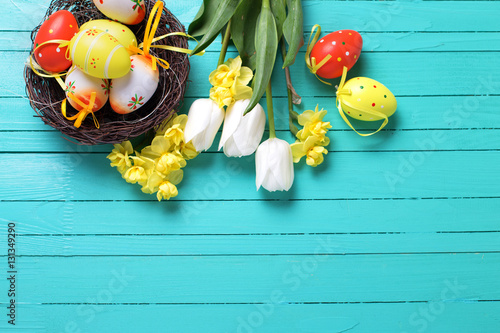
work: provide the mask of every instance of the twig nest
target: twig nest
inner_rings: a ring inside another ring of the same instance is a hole
[[[78,129],[71,122],[61,114],[61,102],[67,97],[55,79],[41,77],[34,73],[29,65],[25,69],[26,92],[32,107],[40,118],[47,124],[84,145],[119,143],[138,136],[157,126],[170,115],[176,112],[183,98],[190,68],[188,55],[181,53],[156,48],[149,51],[152,55],[165,60],[170,64],[170,69],[158,68],[158,87],[148,101],[135,111],[127,114],[114,113],[108,101],[93,117],[87,117]],[[52,0],[42,23],[52,14],[59,10],[67,10],[73,14],[80,26],[91,20],[108,19],[105,15],[97,9],[92,0]],[[163,9],[159,26],[156,32],[156,37],[173,32],[185,32],[185,28],[167,8]],[[170,36],[154,43],[158,45],[168,45],[188,49],[187,37],[182,36]],[[137,39],[137,45],[143,41],[147,20],[142,20],[140,24],[128,26]],[[146,18],[153,8],[155,1],[145,0],[144,5]],[[69,117],[78,113],[68,102],[67,113]],[[41,26],[37,26],[31,33],[33,42]],[[99,129],[95,125],[95,120],[99,125]]]

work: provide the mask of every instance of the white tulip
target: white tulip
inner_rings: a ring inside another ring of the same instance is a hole
[[[233,104],[227,108],[224,123],[221,139],[219,145],[219,151],[223,146],[225,155],[229,157],[237,157],[246,156],[254,153],[258,146],[262,138],[265,129],[266,117],[264,110],[260,104],[257,104],[250,112],[243,116],[244,112],[250,101],[248,98],[244,100],[238,100]]]
[[[257,191],[261,186],[270,192],[277,191],[288,191],[292,186],[294,178],[293,158],[290,146],[286,141],[276,138],[270,138],[261,144],[258,148],[256,154],[256,181]]]
[[[185,143],[191,141],[198,152],[209,149],[212,144],[217,132],[221,125],[224,118],[224,112],[215,102],[210,99],[199,99],[193,102],[188,113],[188,118],[184,132]]]

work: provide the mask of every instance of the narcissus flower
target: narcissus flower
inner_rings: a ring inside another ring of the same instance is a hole
[[[183,170],[177,170],[172,172],[165,176],[157,173],[152,173],[147,182],[147,185],[142,188],[142,191],[146,193],[152,193],[157,192],[157,198],[159,202],[163,199],[169,200],[169,199],[178,195],[178,191],[175,185],[179,184],[182,180],[183,176]]]
[[[140,156],[133,156],[130,158],[134,161],[134,165],[127,169],[123,175],[123,178],[128,182],[133,184],[137,183],[141,184],[147,181],[149,176],[153,172],[154,166],[154,161],[148,158]]]
[[[142,151],[142,155],[149,157],[156,160],[155,166],[157,171],[162,174],[167,174],[172,171],[185,167],[186,161],[179,152],[175,150],[176,147],[173,142],[165,138],[165,136],[156,136],[153,140],[151,146],[147,147]]]
[[[228,106],[234,103],[235,99],[233,94],[232,93],[230,88],[220,87],[212,87],[210,90],[210,99],[214,101],[218,106],[220,108],[222,108],[227,105]]]
[[[241,85],[246,86],[251,80],[253,76],[253,73],[251,69],[245,66],[242,66],[242,59],[238,55],[235,59],[229,58],[225,63],[221,65],[209,75],[209,81],[213,86],[217,86],[229,88],[235,85]]]
[[[132,145],[130,141],[126,141],[120,144],[114,144],[114,148],[110,154],[106,157],[111,161],[110,165],[113,167],[117,167],[118,171],[122,173],[131,166],[131,163],[129,155],[133,153],[133,149]]]
[[[262,143],[258,148],[256,154],[256,183],[257,191],[261,186],[270,192],[277,191],[288,191],[292,186],[294,178],[294,172],[292,152],[289,144],[283,140],[275,138],[270,138]]]
[[[325,110],[318,111],[318,104],[315,109],[315,111],[309,110],[304,111],[301,115],[298,116],[298,123],[305,127],[296,134],[297,138],[304,142],[309,136],[315,136],[319,140],[324,139],[326,134],[328,130],[331,126],[329,122],[322,122],[323,118],[328,112]]]
[[[252,94],[252,88],[247,86],[253,77],[253,73],[251,69],[242,65],[241,57],[239,56],[234,59],[229,59],[210,74],[209,79],[210,82],[213,86],[210,91],[210,98],[216,102],[221,109],[224,105],[229,106],[237,100],[250,98]]]
[[[250,101],[249,99],[237,101],[232,105],[227,108],[224,123],[221,139],[219,145],[219,149],[224,148],[225,155],[229,157],[237,157],[246,156],[254,153],[258,146],[262,138],[265,129],[266,117],[264,110],[260,104],[256,104],[258,105],[243,117],[244,112]]]
[[[107,157],[112,161],[112,165],[121,168],[122,177],[129,183],[142,185],[142,192],[151,194],[156,193],[158,200],[169,199],[178,195],[177,185],[181,182],[183,175],[181,168],[186,167],[186,160],[195,158],[198,154],[192,142],[185,141],[184,132],[188,119],[186,115],[179,115],[166,120],[160,125],[156,131],[156,135],[149,146],[143,148],[140,153],[136,151],[134,156],[128,156],[134,152],[132,145],[128,141],[114,147],[113,152]],[[212,101],[206,100],[212,105]]]
[[[180,115],[175,117],[167,123],[167,125],[162,135],[167,139],[177,146],[181,144],[184,139],[184,130],[188,119],[187,115]]]
[[[330,141],[328,137],[324,137],[323,143],[315,137],[310,135],[305,142],[298,141],[295,143],[290,145],[291,147],[294,162],[298,163],[302,157],[306,156],[306,163],[311,166],[315,167],[323,162],[324,158],[323,155],[327,155],[328,151],[324,146],[328,145]]]
[[[191,141],[198,152],[209,149],[212,144],[217,132],[221,125],[224,118],[224,111],[216,103],[209,99],[198,99],[192,104],[188,113],[188,118],[184,132],[184,138],[185,142]]]
[[[199,153],[196,150],[196,149],[191,141],[187,143],[186,144],[183,140],[179,146],[179,151],[184,159],[187,160],[193,159],[198,156]]]

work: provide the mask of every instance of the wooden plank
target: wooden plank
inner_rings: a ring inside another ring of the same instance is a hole
[[[321,333],[345,331],[352,327],[361,332],[386,333],[408,333],[420,330],[431,333],[458,332],[474,332],[478,329],[486,333],[497,332],[500,309],[500,302],[478,302],[444,301],[436,298],[429,303],[372,304],[284,304],[268,300],[267,304],[228,304],[204,305],[194,304],[172,305],[92,305],[88,304],[74,305],[49,305],[21,304],[17,306],[21,315],[16,326],[16,332],[36,333],[47,332],[97,332],[105,327],[108,333],[120,333],[129,331],[158,332],[199,332],[210,333],[231,332],[246,333],[253,332],[286,333],[299,331]],[[276,299],[280,300],[280,292],[277,288]],[[0,328],[6,328],[4,321],[0,323]]]
[[[363,52],[380,52],[395,51],[399,52],[406,51],[457,51],[461,52],[466,51],[500,51],[500,33],[496,32],[442,32],[438,33],[428,32],[362,32],[363,42]],[[2,31],[0,34],[0,51],[30,51],[32,46],[31,36],[31,32],[25,31]],[[221,46],[221,38],[219,37],[207,48],[207,52],[220,52]],[[196,44],[196,42],[190,40],[189,43],[191,50]],[[325,35],[332,31],[328,30],[327,26],[321,35]],[[309,37],[309,30],[303,35],[306,41]],[[234,50],[234,46],[230,45],[230,50]],[[304,52],[305,47],[301,50]]]
[[[22,293],[19,299],[24,303],[232,303],[249,303],[266,301],[273,290],[280,289],[287,292],[283,296],[282,302],[389,302],[428,301],[436,299],[459,299],[464,302],[487,300],[498,300],[500,296],[500,281],[496,274],[500,261],[500,254],[479,253],[475,254],[424,254],[350,255],[330,256],[326,255],[276,256],[268,255],[246,256],[199,256],[177,257],[171,256],[147,257],[18,257],[19,276],[22,280]],[[123,291],[112,296],[112,300],[101,299],[101,290],[109,288],[118,275],[129,284]],[[455,285],[459,292],[460,296],[441,295],[444,288]],[[7,279],[1,279],[0,286],[1,290],[7,290]]]
[[[328,135],[333,142],[328,148],[330,152],[353,151],[365,152],[370,151],[425,151],[444,150],[448,151],[463,150],[500,150],[500,130],[437,130],[415,131],[385,131],[372,138],[368,139],[359,136],[352,131],[330,132]],[[64,152],[77,153],[96,152],[109,153],[114,148],[110,145],[88,146],[79,146],[69,142],[58,132],[20,132],[0,132],[0,152]],[[286,130],[281,130],[278,135],[289,142],[293,142],[295,138]],[[220,135],[215,138],[213,145],[209,151],[214,152],[218,151],[218,143]],[[264,134],[264,140],[269,136],[267,130]],[[332,115],[325,120],[333,121]],[[338,117],[334,113],[333,117]]]
[[[205,256],[218,255],[284,255],[321,253],[326,254],[377,254],[400,253],[410,254],[435,253],[474,253],[497,252],[500,241],[500,230],[496,232],[474,233],[413,233],[391,234],[303,235],[181,235],[159,235],[155,237],[148,235],[106,235],[98,236],[94,235],[78,236],[71,235],[65,236],[23,236],[17,238],[17,255],[56,256],[157,256],[165,255],[182,256],[201,255]],[[331,244],[331,248],[319,250],[321,244]]]
[[[364,154],[345,152],[328,155],[326,162],[314,170],[303,164],[296,165],[295,171],[297,175],[292,191],[281,193],[270,193],[263,191],[255,191],[254,174],[254,157],[226,160],[219,154],[206,153],[189,162],[182,182],[179,187],[180,194],[175,200],[189,200],[181,208],[188,216],[200,210],[190,201],[199,200],[270,199],[277,200],[306,199],[387,198],[434,197],[499,197],[500,175],[492,166],[500,163],[500,155],[496,152],[378,152]],[[14,201],[35,200],[156,200],[153,196],[141,193],[139,186],[127,186],[117,171],[109,167],[109,162],[103,154],[3,154],[3,167],[10,172],[0,173],[0,181],[6,189],[0,193],[0,200]]]
[[[401,2],[397,1],[337,1],[333,6],[324,1],[303,0],[304,16],[304,31],[310,31],[314,24],[320,24],[325,27],[343,29],[347,28],[362,31],[378,32],[391,31],[431,31],[435,32],[450,31],[498,31],[497,22],[500,5],[494,1],[456,1],[451,4],[447,1],[426,1],[425,7],[418,1]],[[8,5],[9,10],[0,13],[0,30],[30,31],[41,22],[49,2],[48,0],[17,0],[13,3]],[[197,0],[186,0],[182,1],[167,1],[166,6],[182,23],[187,25],[195,17],[201,2]]]
[[[0,202],[3,221],[15,221],[18,235],[81,235],[85,234],[144,235],[223,235],[227,234],[248,235],[314,234],[387,233],[408,233],[457,232],[498,231],[498,210],[500,199],[455,199],[407,200],[338,200],[316,201],[307,200],[267,202],[257,201],[220,201],[190,204],[200,208],[197,214],[185,215],[183,209],[185,202],[172,202],[167,204],[154,202],[123,202],[117,201],[73,202]],[[314,217],[310,218],[312,212],[322,212]],[[271,222],[269,216],[280,216]],[[377,217],[374,212],[385,212]]]
[[[500,82],[493,75],[490,69],[500,67],[500,58],[496,52],[465,52],[461,53],[435,52],[404,52],[402,53],[370,53],[364,54],[350,72],[349,77],[364,76],[373,78],[387,86],[397,96],[483,95],[500,95]],[[0,59],[6,59],[0,65],[0,70],[4,72],[6,77],[16,77],[16,81],[6,80],[0,82],[0,96],[24,96],[25,83],[18,75],[22,72],[28,54],[21,52],[12,53],[8,52],[0,52]],[[201,57],[192,57],[190,77],[193,81],[186,93],[186,97],[207,97],[211,86],[207,79],[211,71],[216,67],[218,54],[211,52]],[[321,84],[307,69],[303,61],[292,67],[291,73],[296,91],[305,96],[334,96],[332,87]],[[280,65],[276,65],[273,77],[274,94],[281,97],[286,96],[286,87],[284,83],[284,74]],[[235,52],[228,52],[227,57],[236,57]],[[431,77],[439,77],[439,80],[432,80]],[[338,84],[338,80],[333,80],[334,84]],[[397,73],[406,73],[398,76]]]
[[[500,105],[500,96],[477,97],[469,96],[450,96],[412,97],[400,96],[398,100],[398,111],[391,119],[385,129],[398,130],[417,129],[500,128],[500,114],[497,110],[497,106]],[[0,131],[22,131],[39,130],[48,131],[53,129],[36,117],[27,100],[20,98],[4,98],[0,100],[7,109],[7,112],[3,112],[0,118]],[[337,114],[333,97],[314,97],[304,96],[301,105],[294,108],[300,113],[307,109],[313,109],[316,105],[329,111],[328,119],[331,123],[333,130],[349,130],[348,126]],[[275,112],[275,125],[278,130],[288,130],[288,124],[286,112],[287,108],[287,99],[283,97],[273,97]],[[187,113],[191,104],[196,98],[187,97],[180,112]],[[366,128],[368,123],[355,122],[356,126]]]

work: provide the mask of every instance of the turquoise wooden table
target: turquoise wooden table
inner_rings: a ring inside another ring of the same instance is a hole
[[[162,203],[122,180],[106,158],[111,146],[88,147],[76,146],[36,118],[26,99],[22,72],[30,47],[29,32],[41,21],[49,0],[3,0],[0,15],[0,182],[1,332],[325,332],[500,332],[500,77],[500,1],[349,1],[303,0],[306,33],[317,23],[327,32],[342,29],[357,29],[364,38],[363,54],[349,76],[368,76],[384,83],[397,96],[399,108],[386,129],[370,138],[359,137],[346,126],[335,109],[332,88],[320,83],[309,73],[303,60],[304,47],[291,71],[296,90],[304,97],[299,112],[319,105],[329,111],[327,118],[333,127],[329,135],[332,141],[325,162],[316,169],[297,164],[295,185],[288,193],[255,191],[254,158],[228,159],[214,149],[189,163],[177,198]],[[220,44],[214,43],[203,57],[191,57],[192,68],[183,111],[196,99],[208,96],[210,71],[216,66]],[[286,93],[282,72],[277,68],[273,79],[278,135],[292,143],[292,136],[287,132]],[[186,25],[194,18],[201,1],[169,1],[165,5]],[[16,232],[15,245],[9,246],[9,225]],[[15,263],[9,268],[9,251],[15,246]],[[15,312],[15,326],[8,323]],[[228,56],[236,56],[231,47]]]

